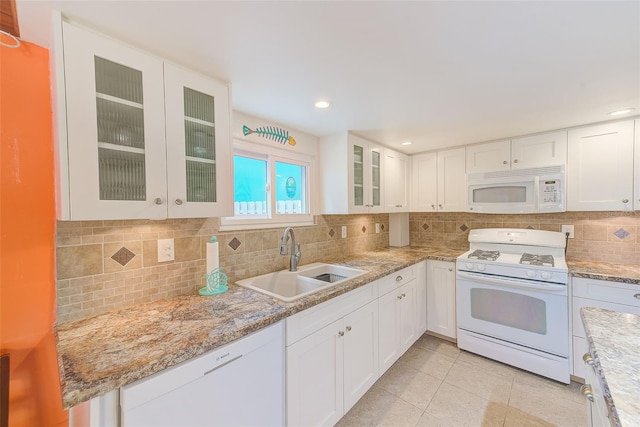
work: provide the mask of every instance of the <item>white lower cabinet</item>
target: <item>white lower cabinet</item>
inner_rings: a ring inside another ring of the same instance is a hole
[[[457,335],[456,314],[456,300],[455,263],[443,261],[429,260],[427,263],[427,330],[441,335],[455,339]]]
[[[571,281],[572,291],[572,335],[573,375],[585,379],[587,372],[582,358],[585,353],[589,352],[589,345],[580,314],[580,307],[595,307],[620,312],[640,315],[640,289],[638,285],[607,281],[574,277]]]
[[[287,393],[287,424],[292,426],[327,425],[335,424],[364,394],[378,378],[378,322],[377,281],[335,299],[297,314],[287,320],[286,377]],[[289,342],[315,327],[321,327],[300,340]]]
[[[590,352],[585,352],[581,358],[585,367],[585,382],[581,390],[587,401],[587,427],[598,427],[611,426],[612,424],[609,418],[609,413],[602,388],[594,366],[593,357]]]

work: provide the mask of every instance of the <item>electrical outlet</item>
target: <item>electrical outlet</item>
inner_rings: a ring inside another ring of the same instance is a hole
[[[342,226],[341,229],[341,236],[342,238],[346,238],[347,236],[347,226]]]
[[[562,225],[562,226],[561,230],[563,234],[569,233],[569,238],[574,238],[574,225]]]
[[[380,233],[381,230],[380,223],[376,223],[375,226],[375,233]]]
[[[157,246],[157,254],[158,262],[166,262],[174,260],[174,238],[168,239],[159,239]]]

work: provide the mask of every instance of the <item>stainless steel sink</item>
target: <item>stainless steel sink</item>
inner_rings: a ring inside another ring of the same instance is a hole
[[[292,272],[285,270],[236,281],[238,285],[254,290],[286,302],[291,302],[312,294],[319,291],[367,273],[367,271],[333,264],[316,263],[298,267],[298,271]]]

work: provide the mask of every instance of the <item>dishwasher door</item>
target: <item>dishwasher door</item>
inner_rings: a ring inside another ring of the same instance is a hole
[[[122,388],[121,393],[121,426],[284,426],[284,346],[282,322],[281,322],[233,342],[221,348]]]

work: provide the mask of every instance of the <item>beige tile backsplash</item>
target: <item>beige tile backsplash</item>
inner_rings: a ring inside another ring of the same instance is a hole
[[[219,232],[219,218],[209,219],[110,221],[57,222],[57,280],[58,322],[62,323],[111,310],[149,301],[196,292],[204,283],[206,241],[215,234],[220,242],[220,264],[231,281],[288,268],[288,257],[279,255],[279,242],[283,228],[230,232]],[[640,241],[637,236],[640,225],[640,214],[633,212],[568,212],[555,214],[501,215],[458,213],[411,213],[410,218],[411,245],[439,246],[464,250],[468,248],[468,230],[476,228],[505,227],[560,231],[562,224],[574,224],[575,239],[569,239],[568,258],[624,264],[640,264]],[[301,243],[302,257],[301,264],[336,260],[364,250],[372,250],[388,247],[388,214],[374,215],[329,215],[316,217],[316,226],[294,227],[297,242]],[[157,239],[173,237],[175,245],[175,261],[163,263],[157,262]],[[340,238],[340,227],[347,226],[347,239]],[[123,248],[127,248],[115,258],[127,263],[122,265],[111,257]],[[383,232],[375,234],[375,223],[382,223]]]

